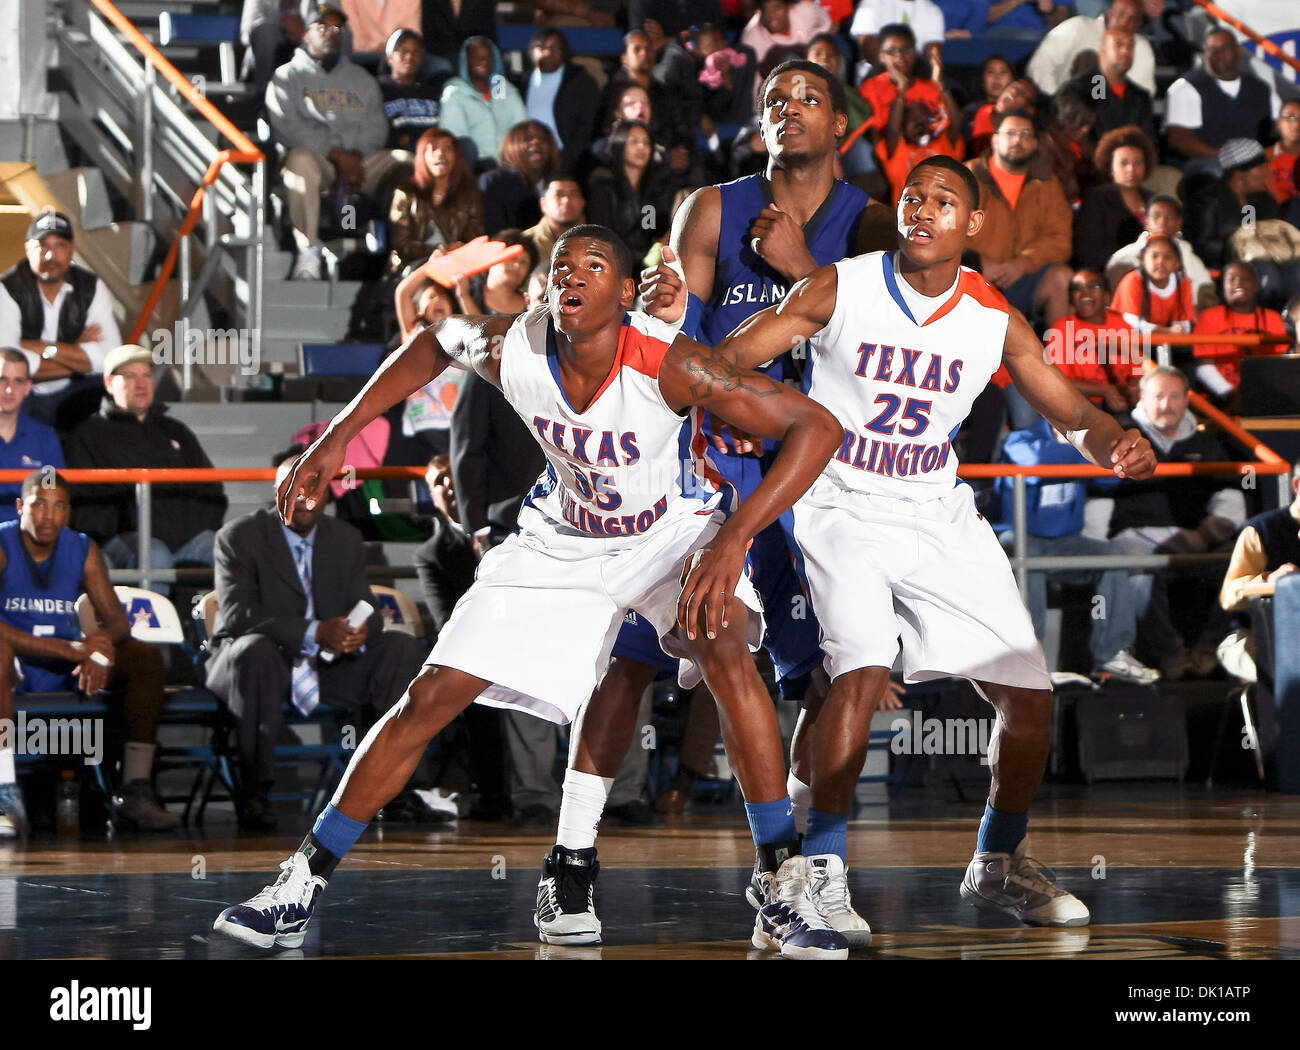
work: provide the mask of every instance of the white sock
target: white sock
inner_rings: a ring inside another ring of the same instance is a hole
[[[792,770],[787,777],[787,790],[794,807],[796,829],[800,835],[805,834],[807,829],[808,815],[811,805],[811,787],[798,779]]]
[[[0,749],[0,784],[10,784],[16,782],[15,755],[13,748],[7,746]]]
[[[129,784],[135,780],[150,780],[155,744],[149,743],[127,742],[125,746],[123,780]]]
[[[598,826],[614,781],[612,777],[606,778],[569,768],[566,773],[562,788],[562,801],[560,809],[557,844],[571,850],[592,848],[595,844]]]

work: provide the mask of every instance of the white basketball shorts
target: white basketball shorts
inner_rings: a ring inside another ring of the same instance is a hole
[[[484,705],[526,711],[562,725],[571,722],[603,676],[626,610],[632,609],[655,626],[666,654],[682,659],[681,681],[688,686],[699,680],[698,669],[689,660],[689,643],[676,626],[677,605],[681,592],[681,574],[687,558],[711,539],[726,519],[719,510],[703,515],[684,507],[682,512],[662,517],[635,548],[609,552],[601,539],[522,531],[484,555],[474,584],[455,607],[425,665],[452,667],[493,683],[477,699]],[[749,647],[757,652],[763,633],[762,603],[747,575],[738,580],[730,607],[731,622],[744,613]]]
[[[1051,688],[1043,654],[1009,563],[992,529],[975,510],[972,489],[963,483],[942,497],[921,501],[847,490],[822,476],[795,506],[795,537],[803,555],[807,579],[822,630],[827,669],[832,678],[868,666],[893,667],[901,646],[905,682],[914,683],[945,677],[957,677],[1036,689]]]

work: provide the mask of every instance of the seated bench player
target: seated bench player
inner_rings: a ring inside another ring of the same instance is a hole
[[[96,544],[85,535],[67,528],[71,507],[68,485],[57,472],[47,469],[28,474],[16,504],[20,520],[0,524],[0,720],[14,718],[16,692],[74,691],[90,697],[106,687],[121,690],[126,735],[122,795],[116,806],[118,819],[142,831],[167,831],[179,825],[179,817],[160,808],[153,796],[150,781],[157,726],[164,699],[163,662],[158,648],[131,637],[127,617],[112,587],[105,563]],[[0,838],[26,834],[26,813],[14,773],[14,751],[0,747]],[[103,628],[82,639],[74,609],[81,593],[87,593]],[[15,656],[23,677],[15,678]]]

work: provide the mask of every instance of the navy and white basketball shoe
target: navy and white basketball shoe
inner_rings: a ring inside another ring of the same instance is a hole
[[[756,948],[780,953],[785,958],[809,960],[836,960],[848,958],[849,941],[830,925],[817,906],[811,894],[814,872],[807,856],[794,856],[785,861],[776,873],[764,873],[761,877],[765,892],[765,902],[758,912],[751,941]]]
[[[810,895],[821,913],[831,927],[844,935],[851,949],[862,949],[870,946],[872,937],[870,926],[854,909],[847,881],[847,871],[843,862],[837,854],[814,855],[808,858],[811,872]]]
[[[214,923],[213,929],[237,940],[261,948],[281,947],[294,948],[301,946],[318,900],[327,885],[326,879],[312,874],[307,858],[302,852],[296,852],[280,865],[281,874],[277,881],[243,903],[225,909]]]
[[[550,854],[544,856],[542,875],[538,885],[534,922],[542,942],[555,945],[600,945],[602,928],[594,908],[594,885],[600,867],[595,848],[572,850],[556,845]]]

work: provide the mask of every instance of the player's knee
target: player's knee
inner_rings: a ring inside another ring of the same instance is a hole
[[[853,724],[868,724],[884,694],[889,675],[889,669],[882,667],[866,667],[847,672],[837,677],[832,684],[829,695],[823,704],[820,718],[833,717],[837,722]]]
[[[633,706],[638,706],[645,691],[653,682],[657,672],[656,668],[640,661],[616,656],[611,662],[597,689],[601,702],[605,704],[622,701]]]
[[[756,674],[751,654],[743,637],[737,632],[723,631],[717,638],[698,646],[695,658],[703,675],[705,682],[720,702],[724,696],[736,695],[737,691],[748,685]]]
[[[398,705],[397,716],[407,723],[422,730],[432,725],[430,735],[457,714],[465,706],[454,699],[438,668],[430,667],[424,669],[409,685],[405,695]]]
[[[1011,731],[1030,732],[1048,727],[1050,723],[1052,704],[1052,694],[1050,690],[1003,687],[1001,702],[997,704],[1002,720]]]

